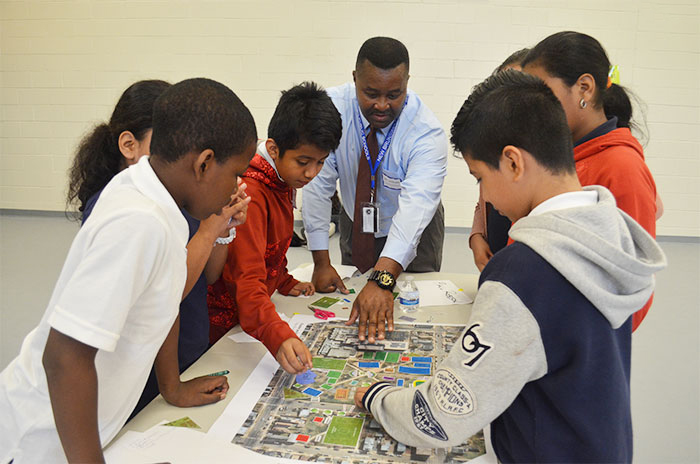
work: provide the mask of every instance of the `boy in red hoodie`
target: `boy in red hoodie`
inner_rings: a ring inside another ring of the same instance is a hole
[[[247,222],[238,228],[236,238],[229,244],[229,253],[221,278],[209,288],[208,301],[210,320],[210,342],[214,343],[239,322],[244,331],[262,342],[288,373],[300,373],[311,367],[311,356],[309,351],[285,321],[281,321],[270,298],[276,289],[283,295],[312,295],[315,290],[311,282],[299,282],[288,273],[286,255],[292,238],[296,189],[304,186],[318,174],[330,152],[338,146],[342,133],[341,117],[326,92],[313,82],[305,82],[283,92],[268,128],[268,139],[259,143],[256,154],[244,176],[248,194],[252,199],[249,206]]]

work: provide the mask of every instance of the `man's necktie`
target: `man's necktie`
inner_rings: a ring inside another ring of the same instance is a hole
[[[370,201],[371,183],[371,174],[370,167],[365,155],[364,150],[361,149],[360,153],[357,178],[355,202],[353,223],[352,242],[352,262],[360,271],[364,273],[374,265],[376,261],[374,243],[375,240],[374,233],[362,233],[363,226],[362,204]],[[375,128],[371,128],[367,136],[367,144],[372,162],[373,166],[379,151]],[[378,184],[375,179],[375,186]]]

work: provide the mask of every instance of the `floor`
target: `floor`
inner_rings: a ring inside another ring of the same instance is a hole
[[[669,267],[658,275],[654,306],[633,339],[633,361],[631,383],[635,445],[635,463],[700,463],[700,383],[700,240],[667,238],[658,240],[667,255]],[[59,213],[14,212],[2,211],[0,215],[0,369],[4,368],[17,354],[24,337],[41,318],[78,225]],[[476,273],[464,231],[447,231],[442,270],[448,272]],[[288,255],[290,269],[311,261],[310,253],[305,248],[291,248]],[[331,239],[331,258],[338,261],[337,235]]]

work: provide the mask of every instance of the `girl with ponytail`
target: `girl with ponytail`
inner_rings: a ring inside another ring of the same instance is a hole
[[[630,215],[654,237],[657,215],[657,194],[655,182],[644,160],[642,146],[629,130],[635,126],[632,120],[632,105],[628,94],[624,87],[611,82],[609,76],[611,65],[604,49],[595,38],[578,32],[565,31],[554,34],[544,39],[533,48],[522,62],[523,71],[541,78],[552,90],[563,106],[572,135],[577,174],[582,185],[601,185],[609,189],[616,199],[618,207]],[[633,315],[633,331],[641,323],[651,304],[651,299],[642,309]]]
[[[152,117],[154,101],[171,85],[163,80],[143,80],[133,84],[124,91],[116,105],[108,123],[103,123],[95,127],[93,131],[84,137],[80,144],[69,174],[69,184],[67,203],[69,207],[76,205],[82,221],[88,216],[97,198],[96,196],[117,173],[139,160],[141,156],[148,154],[152,130]]]

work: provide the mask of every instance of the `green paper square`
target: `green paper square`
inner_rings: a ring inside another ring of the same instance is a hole
[[[362,418],[350,417],[339,417],[337,416],[332,419],[325,436],[324,441],[325,444],[332,444],[351,447],[357,447],[364,421]]]
[[[337,370],[341,371],[345,368],[346,360],[341,359],[327,358],[322,358],[314,357],[313,360],[313,368],[322,369],[333,370]]]
[[[400,353],[395,352],[392,352],[388,353],[386,358],[385,361],[389,363],[396,363],[398,362],[400,357]]]

